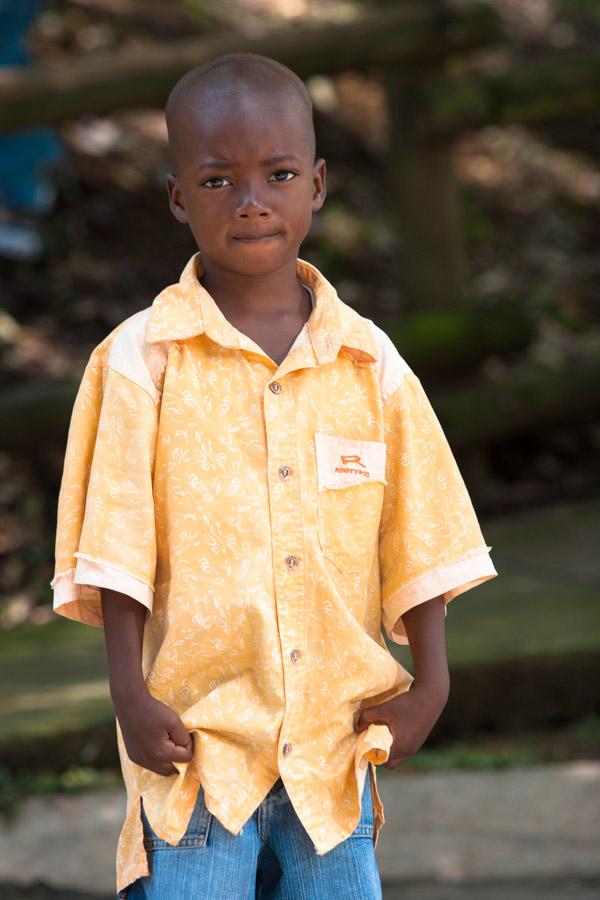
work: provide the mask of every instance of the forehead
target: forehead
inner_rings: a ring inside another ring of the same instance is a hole
[[[250,90],[213,89],[191,99],[180,113],[170,142],[180,161],[186,163],[195,161],[198,165],[204,157],[242,162],[250,162],[259,157],[289,153],[300,157],[310,149],[310,124],[308,111],[300,99],[290,91],[272,94]]]

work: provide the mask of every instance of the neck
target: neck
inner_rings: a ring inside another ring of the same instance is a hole
[[[226,317],[230,315],[238,319],[249,317],[256,319],[293,318],[301,316],[306,320],[308,311],[312,308],[308,292],[302,287],[297,275],[295,258],[289,260],[281,267],[270,273],[257,275],[243,275],[223,269],[206,260],[202,260],[203,273],[200,277],[201,284],[208,292]]]

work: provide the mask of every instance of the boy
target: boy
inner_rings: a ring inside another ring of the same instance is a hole
[[[325,160],[316,158],[311,102],[303,82],[287,68],[266,57],[245,53],[218,57],[184,75],[169,97],[166,114],[173,173],[167,177],[170,208],[178,221],[189,225],[199,248],[175,283],[110,333],[92,353],[74,406],[59,500],[54,607],[60,615],[105,628],[110,686],[128,803],[117,851],[117,896],[133,898],[373,898],[382,897],[374,849],[384,818],[373,764],[394,768],[421,747],[446,703],[449,689],[444,637],[446,604],[455,596],[496,575],[463,480],[420,382],[383,331],[343,302],[320,272],[296,254],[325,198]],[[392,658],[381,635],[382,621],[390,640],[411,646],[414,677]]]

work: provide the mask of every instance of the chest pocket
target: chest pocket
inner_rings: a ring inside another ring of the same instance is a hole
[[[324,556],[342,572],[352,573],[365,570],[370,566],[376,547],[385,486],[386,444],[379,441],[350,439],[343,436],[315,432],[315,441],[318,489],[317,494],[317,528],[319,545]]]

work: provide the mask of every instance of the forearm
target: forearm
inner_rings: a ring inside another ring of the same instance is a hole
[[[143,638],[146,607],[136,600],[126,595],[113,590],[102,588],[101,593],[110,690],[112,701],[118,716],[118,709],[126,706],[136,694],[147,690],[143,676],[142,661]]]
[[[393,741],[387,762],[382,764],[387,768],[394,768],[414,754],[421,747],[447,703],[449,692],[449,676],[446,656],[444,600],[439,596],[409,608],[401,617],[408,638],[413,660],[414,678],[409,689],[380,704],[361,710],[355,727],[359,732],[373,724],[381,723],[387,724],[393,737]]]
[[[401,616],[409,642],[413,663],[415,684],[425,685],[438,691],[442,694],[449,692],[449,676],[446,652],[445,633],[445,603],[440,595],[427,601],[414,606]]]

